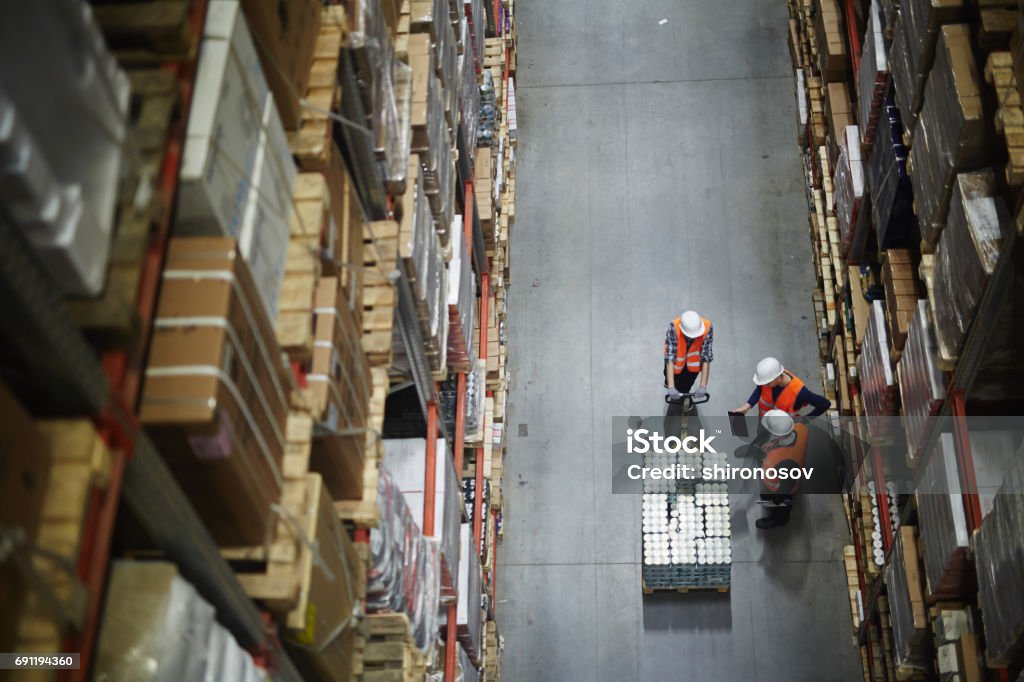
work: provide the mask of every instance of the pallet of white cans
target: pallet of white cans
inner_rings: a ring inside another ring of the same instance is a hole
[[[682,481],[653,481],[658,492],[644,492],[642,504],[642,587],[645,594],[661,591],[687,592],[692,590],[711,589],[726,593],[731,582],[731,527],[728,496],[724,484]]]

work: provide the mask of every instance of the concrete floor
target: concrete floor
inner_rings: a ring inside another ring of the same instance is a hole
[[[640,588],[640,497],[611,494],[611,416],[663,413],[659,373],[664,329],[681,310],[691,306],[712,320],[717,331],[707,414],[720,415],[749,395],[753,366],[763,355],[774,354],[813,386],[820,383],[811,295],[813,280],[802,174],[797,152],[793,84],[786,44],[786,9],[782,0],[589,0],[585,3],[520,0],[518,105],[520,128],[517,220],[513,230],[509,330],[513,382],[505,479],[505,539],[499,551],[498,617],[505,644],[503,676],[512,682],[642,680],[835,682],[861,679],[854,647],[841,548],[849,542],[839,498],[805,496],[787,528],[767,535],[753,527],[759,512],[751,496],[733,498],[734,560],[732,593],[642,596]]]

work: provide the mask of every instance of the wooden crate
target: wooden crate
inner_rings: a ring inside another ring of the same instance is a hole
[[[371,367],[372,393],[370,399],[369,415],[364,456],[362,492],[360,499],[335,501],[335,508],[341,518],[361,528],[369,528],[378,526],[380,522],[380,510],[377,504],[377,488],[379,477],[379,464],[383,455],[383,447],[381,438],[384,416],[384,409],[389,387],[388,373],[386,367]]]
[[[366,617],[364,624],[365,637],[361,646],[361,674],[356,677],[358,682],[422,682],[426,673],[426,662],[424,654],[417,649],[412,639],[408,617],[402,613],[372,614]]]
[[[305,100],[310,107],[304,107],[298,131],[288,131],[289,144],[301,171],[327,171],[335,146],[332,137],[333,120],[327,112],[335,111],[341,99],[341,89],[338,83],[339,55],[347,34],[347,21],[343,8],[336,5],[323,8]]]

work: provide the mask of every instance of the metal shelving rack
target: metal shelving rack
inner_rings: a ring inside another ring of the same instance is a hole
[[[966,425],[968,396],[980,369],[997,315],[1009,291],[1019,240],[1016,229],[1011,229],[1004,237],[1002,252],[977,309],[955,369],[947,374],[947,393],[938,416],[932,420],[923,451],[926,457],[931,453],[940,434],[942,418],[952,418],[955,456],[962,490],[977,491],[977,483],[972,451]],[[874,617],[877,600],[884,583],[882,570],[874,577],[864,574],[865,559],[862,555],[860,542],[854,542],[859,586],[865,614],[859,626],[858,641],[866,644],[869,669],[875,657],[867,631],[867,621]],[[842,0],[854,78],[859,70],[861,43],[854,0]],[[882,538],[886,565],[892,560],[893,524],[887,494],[881,493],[877,495]],[[964,492],[962,496],[969,535],[981,526],[982,515],[977,492]],[[880,449],[874,446],[870,450],[872,476],[877,490],[885,491],[884,472]],[[869,221],[862,211],[856,230],[865,238]],[[1009,680],[1009,671],[1004,668],[992,671],[998,681]],[[1017,201],[1014,216],[1024,209],[1024,194]],[[830,347],[835,341],[837,329],[830,331]],[[917,472],[924,471],[924,460],[917,464]],[[850,386],[851,399],[856,396],[857,388]],[[844,298],[854,284],[848,281]],[[856,259],[851,255],[849,265],[856,265]],[[850,254],[860,253],[860,249],[853,249]],[[842,323],[841,317],[836,326]]]
[[[157,546],[216,609],[219,619],[276,679],[299,682],[301,678],[283,650],[270,623],[247,596],[187,498],[138,423],[137,414],[143,368],[171,224],[180,162],[195,76],[197,57],[161,66],[177,75],[182,116],[168,128],[163,162],[155,190],[162,212],[157,232],[150,234],[136,300],[136,312],[141,323],[140,341],[130,350],[112,350],[98,357],[71,320],[22,236],[0,209],[0,298],[6,314],[0,337],[7,347],[0,361],[0,372],[34,414],[91,416],[111,452],[112,464],[106,488],[91,491],[76,570],[87,597],[83,622],[65,640],[65,650],[81,653],[81,669],[62,671],[60,680],[87,680],[96,642],[118,505],[123,498]],[[197,42],[206,16],[207,0],[194,1],[188,25]]]

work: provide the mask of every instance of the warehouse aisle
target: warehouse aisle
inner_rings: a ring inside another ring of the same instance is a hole
[[[842,548],[848,541],[839,498],[804,498],[788,529],[768,535],[756,530],[753,498],[733,498],[734,565],[732,593],[641,597],[639,496],[611,495],[611,416],[663,412],[659,372],[664,329],[684,307],[693,307],[715,322],[715,355],[706,414],[722,414],[750,393],[753,364],[765,354],[775,354],[813,386],[820,383],[811,296],[813,282],[786,36],[786,8],[781,0],[671,0],[564,2],[521,1],[519,58],[520,166],[509,321],[512,379],[503,545],[499,549],[498,617],[506,648],[503,675],[511,682],[637,680],[845,682],[861,676],[853,647]]]

